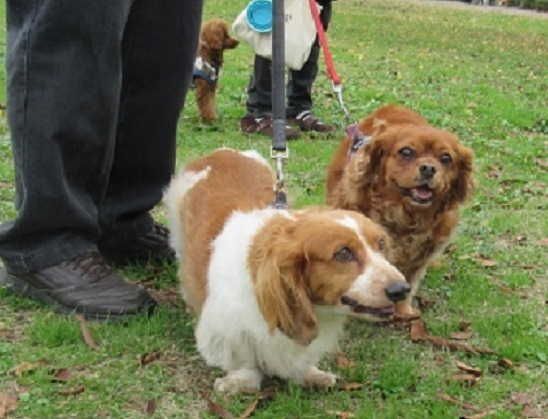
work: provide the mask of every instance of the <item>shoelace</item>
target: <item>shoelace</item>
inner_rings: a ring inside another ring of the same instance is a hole
[[[66,266],[72,269],[81,271],[83,275],[89,275],[92,282],[97,282],[112,274],[112,270],[98,253],[92,252],[75,257],[63,263]]]

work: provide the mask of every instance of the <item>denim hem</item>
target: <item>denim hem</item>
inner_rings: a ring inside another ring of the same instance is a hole
[[[69,234],[55,238],[35,251],[23,251],[15,256],[4,256],[2,260],[7,271],[12,274],[27,274],[41,270],[58,264],[62,262],[83,254],[90,252],[97,251],[96,245],[82,237]]]
[[[153,228],[154,220],[149,214],[148,216],[134,223],[129,227],[124,229],[124,231],[111,234],[104,234],[99,241],[99,246],[110,248],[133,242],[134,240],[150,231]]]

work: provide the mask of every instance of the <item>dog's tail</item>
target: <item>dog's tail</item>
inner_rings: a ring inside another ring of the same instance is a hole
[[[183,249],[182,228],[180,211],[187,193],[201,180],[207,177],[211,167],[205,169],[197,172],[193,171],[185,171],[184,169],[178,174],[174,176],[170,184],[164,193],[163,200],[166,209],[168,225],[170,229],[170,245],[175,251],[179,259],[183,258],[180,253]]]

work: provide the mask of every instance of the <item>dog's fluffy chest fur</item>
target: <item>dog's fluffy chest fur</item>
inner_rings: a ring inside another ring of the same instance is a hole
[[[427,213],[422,214],[415,212],[408,213],[400,206],[393,205],[388,207],[384,206],[382,212],[372,210],[370,215],[372,219],[384,227],[391,237],[391,251],[388,258],[412,283],[414,275],[440,254],[450,241],[455,229],[458,216],[455,212],[444,213],[438,216]]]

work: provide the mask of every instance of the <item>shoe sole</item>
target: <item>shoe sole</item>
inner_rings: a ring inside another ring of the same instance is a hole
[[[53,308],[56,313],[68,316],[78,314],[82,315],[84,319],[94,321],[119,322],[130,319],[136,315],[145,313],[149,316],[153,314],[156,308],[157,304],[151,304],[143,310],[139,312],[129,314],[103,313],[92,313],[78,310],[77,308],[65,306],[61,304],[46,292],[34,288],[16,276],[9,274],[3,269],[0,273],[0,286],[4,285],[8,291],[24,297],[31,298]]]

